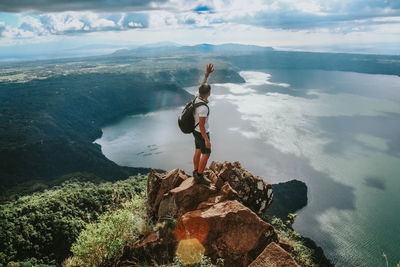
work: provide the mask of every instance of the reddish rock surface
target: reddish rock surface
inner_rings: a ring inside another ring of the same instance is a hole
[[[259,214],[266,210],[273,200],[273,193],[271,184],[268,183],[258,176],[254,176],[249,172],[243,168],[241,166],[239,162],[226,162],[222,163],[213,161],[210,165],[209,169],[207,173],[210,178],[216,180],[215,184],[218,189],[227,181],[233,189],[237,192],[239,197],[244,204],[255,212]]]
[[[195,209],[199,203],[218,193],[214,186],[207,186],[199,184],[196,184],[193,177],[187,179],[183,182],[177,187],[171,190],[166,194],[164,194],[159,206],[157,216],[160,219],[166,218],[173,217],[179,214]]]
[[[282,248],[274,242],[271,242],[264,250],[248,267],[299,267],[299,266],[294,260],[290,254],[288,253]]]
[[[163,227],[142,237],[138,242],[128,247],[125,251],[125,259],[129,259],[129,255],[138,259],[147,258],[152,254],[153,263],[161,264],[170,261],[175,256],[180,255],[186,259],[191,259],[190,252],[201,248],[201,252],[212,259],[223,258],[226,266],[248,266],[249,263],[254,264],[265,262],[274,262],[280,264],[284,261],[290,263],[291,256],[277,245],[268,246],[269,250],[265,250],[268,244],[279,242],[277,234],[272,226],[258,217],[257,212],[264,212],[272,201],[273,197],[271,185],[265,182],[259,176],[254,176],[246,170],[242,168],[238,162],[212,162],[209,169],[204,170],[205,175],[212,181],[209,186],[195,183],[194,178],[177,169],[164,173],[151,172],[148,179],[148,208],[151,218],[159,222],[168,223],[169,227]],[[281,266],[281,265],[253,265],[257,266]],[[178,222],[171,226],[174,219]],[[265,256],[266,253],[272,253],[269,257]],[[279,255],[285,257],[279,260]],[[180,248],[179,253],[176,248]]]
[[[252,260],[249,253],[255,250],[259,250],[257,254],[263,250],[260,247],[264,248],[266,244],[273,241],[277,241],[277,236],[272,226],[262,220],[252,211],[237,201],[228,200],[223,202],[218,203],[205,209],[188,212],[183,215],[180,220],[176,231],[178,238],[184,239],[197,238],[204,246],[206,250],[204,253],[212,258],[224,258],[226,266],[247,266],[248,260]]]
[[[183,170],[175,169],[170,171],[163,174],[160,174],[151,169],[148,179],[147,193],[148,195],[148,205],[151,209],[150,211],[154,217],[157,213],[158,208],[164,194],[168,193],[171,189],[178,187],[184,180],[188,179],[189,176],[185,174]]]

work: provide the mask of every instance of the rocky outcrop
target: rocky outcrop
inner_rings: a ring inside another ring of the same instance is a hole
[[[307,187],[305,183],[301,181],[297,180],[293,180],[283,183],[273,184],[272,187],[274,194],[274,201],[268,209],[267,213],[271,216],[275,216],[280,218],[286,220],[289,213],[293,213],[298,210],[306,206],[308,201],[307,196]]]
[[[243,168],[241,166],[239,162],[226,162],[222,163],[218,162],[212,162],[207,173],[212,181],[214,182],[217,188],[219,188],[227,181],[233,189],[235,189],[244,205],[245,205],[255,212],[259,214],[266,210],[268,206],[272,203],[273,197],[273,193],[272,186],[266,182],[259,176],[254,176],[249,172]]]
[[[183,171],[179,169],[175,169],[163,174],[158,173],[152,169],[148,178],[147,191],[149,212],[153,215],[158,209],[160,203],[164,195],[170,191],[170,190],[175,188],[181,184],[185,180],[189,178]]]
[[[248,267],[264,267],[268,266],[281,267],[299,267],[299,266],[293,259],[291,255],[274,242],[271,242],[264,250]]]
[[[198,209],[185,213],[180,219],[175,232],[179,240],[196,238],[202,243],[205,248],[205,254],[213,258],[224,258],[226,266],[247,266],[248,260],[259,254],[267,244],[273,241],[277,241],[277,236],[272,226],[259,218],[256,214],[236,200],[227,200],[213,205],[203,209]]]
[[[247,266],[259,258],[261,263],[268,244],[275,244],[270,250],[276,255],[277,247],[281,249],[279,251],[283,256],[283,250],[286,262],[294,261],[286,251],[279,247],[278,235],[270,224],[262,220],[257,214],[265,211],[274,199],[271,185],[265,182],[259,176],[254,176],[246,170],[237,162],[212,162],[209,168],[204,173],[212,181],[209,186],[195,183],[194,178],[177,169],[164,173],[151,172],[148,178],[148,211],[150,216],[161,225],[169,224],[169,227],[161,227],[156,231],[150,232],[137,242],[124,250],[124,259],[134,258],[141,262],[150,263],[148,255],[152,255],[150,264],[164,264],[170,262],[176,255],[185,263],[197,263],[203,254],[214,260],[223,258],[226,266]],[[281,262],[275,258],[267,258],[270,262],[277,260],[277,264]],[[262,265],[266,266],[281,266],[279,265]],[[175,221],[174,225],[170,224]]]

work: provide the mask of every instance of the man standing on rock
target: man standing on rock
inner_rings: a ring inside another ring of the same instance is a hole
[[[193,159],[194,167],[193,176],[196,182],[201,184],[210,185],[210,180],[203,176],[203,172],[207,164],[211,151],[211,147],[209,131],[208,119],[209,113],[209,109],[208,105],[200,105],[196,108],[194,112],[195,124],[196,126],[193,134],[195,141],[195,153]],[[206,72],[201,85],[198,90],[198,96],[196,96],[195,103],[203,102],[206,104],[208,103],[208,97],[210,96],[211,86],[206,83],[209,75],[214,71],[213,64],[208,64],[206,67]]]

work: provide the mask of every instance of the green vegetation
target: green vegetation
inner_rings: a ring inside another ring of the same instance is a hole
[[[64,262],[65,266],[113,266],[122,255],[124,246],[130,241],[136,241],[140,235],[148,231],[148,229],[152,229],[151,225],[147,224],[146,213],[146,198],[144,194],[136,195],[122,203],[122,207],[118,209],[113,209],[108,211],[99,217],[97,221],[86,225],[86,228],[81,232],[76,241],[72,246],[71,250],[74,256],[69,258]]]
[[[291,254],[299,265],[306,267],[315,267],[320,266],[315,263],[313,256],[314,251],[306,246],[303,241],[301,235],[294,231],[291,226],[294,222],[296,218],[296,214],[288,214],[288,220],[284,223],[281,218],[274,217],[269,221],[274,227],[279,237],[279,239],[289,244],[293,249]]]
[[[319,247],[310,239],[302,236],[293,229],[292,225],[296,219],[297,215],[293,213],[289,213],[285,221],[282,219],[275,216],[271,216],[264,214],[261,216],[263,220],[271,224],[275,229],[279,237],[279,240],[285,242],[291,249],[290,253],[299,265],[305,267],[330,266],[334,266],[325,256],[321,248]]]
[[[142,203],[136,201],[135,196],[139,195],[144,191],[147,180],[147,175],[137,175],[126,180],[113,183],[109,182],[99,183],[99,178],[83,173],[72,174],[70,179],[51,189],[43,192],[21,197],[17,200],[3,204],[0,208],[0,239],[4,241],[0,243],[0,265],[5,265],[10,262],[20,262],[40,264],[59,264],[70,255],[70,248],[87,224],[91,225],[98,220],[102,221],[110,219],[112,223],[124,222],[126,214],[121,212],[116,213],[116,220],[108,211],[123,207],[132,209]],[[86,233],[96,234],[94,226],[89,226]],[[102,234],[110,234],[111,229],[106,231],[107,227],[102,227]],[[79,240],[80,244],[85,241],[85,231]],[[129,199],[135,199],[135,202],[125,202]],[[115,247],[117,243],[111,243],[110,247]],[[75,245],[74,252],[80,246]]]
[[[9,262],[6,267],[54,267],[54,265],[50,265],[39,263],[42,262],[34,258],[21,262]]]

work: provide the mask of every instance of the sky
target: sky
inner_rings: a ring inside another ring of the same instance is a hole
[[[55,55],[73,50],[114,49],[118,47],[127,47],[160,42],[174,42],[182,45],[234,43],[268,46],[284,50],[351,52],[400,55],[400,0],[221,0],[158,0],[154,1],[140,0],[38,0],[34,1],[28,0],[10,1],[0,0],[0,58],[6,56],[23,57],[32,54],[45,54],[50,52]]]

